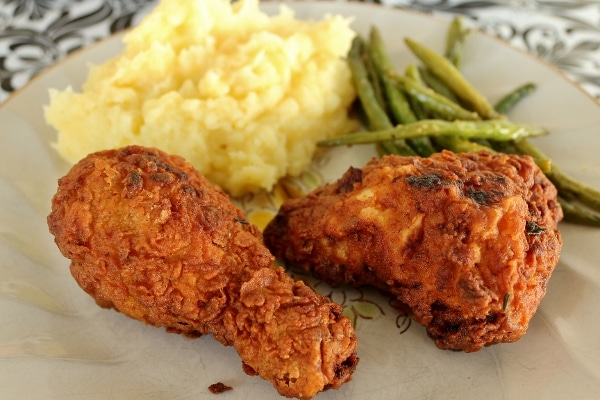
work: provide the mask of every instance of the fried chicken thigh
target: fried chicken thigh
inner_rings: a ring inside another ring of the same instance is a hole
[[[194,336],[210,334],[221,343],[234,346],[242,358],[244,370],[272,382],[279,393],[286,396],[307,399],[328,388],[337,388],[350,379],[357,362],[356,339],[350,320],[342,316],[342,309],[300,282],[296,282],[281,269],[273,266],[273,257],[262,242],[262,236],[256,227],[246,222],[243,212],[234,207],[225,193],[205,179],[181,158],[167,155],[158,150],[132,146],[91,154],[75,165],[65,177],[61,178],[48,220],[49,227],[62,254],[71,260],[71,271],[78,284],[103,307],[113,308],[133,318],[169,331]]]
[[[265,242],[273,254],[296,266],[306,268],[331,285],[374,285],[388,292],[410,307],[416,321],[422,324],[439,348],[472,352],[491,344],[515,341],[523,335],[545,292],[548,280],[558,260],[562,243],[557,224],[562,217],[556,190],[530,157],[501,154],[455,154],[445,150],[428,158],[389,156],[369,162],[363,169],[350,168],[341,179],[316,190],[304,198],[287,200],[264,232]]]

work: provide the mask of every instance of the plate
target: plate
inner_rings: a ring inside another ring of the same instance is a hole
[[[104,61],[121,49],[121,36],[115,36],[75,54],[38,77],[0,106],[2,145],[0,149],[0,349],[0,398],[56,399],[83,398],[171,399],[214,398],[207,386],[220,381],[235,388],[218,396],[222,399],[242,398],[281,399],[269,382],[243,374],[238,354],[208,337],[192,340],[144,325],[115,312],[98,308],[90,297],[79,288],[69,274],[68,261],[60,255],[45,225],[57,179],[69,169],[51,147],[56,133],[44,123],[43,106],[48,103],[48,88],[79,87],[86,76],[88,64]],[[321,292],[340,302],[356,324],[361,360],[352,381],[338,390],[320,393],[317,399],[532,399],[594,399],[600,391],[600,246],[600,230],[563,224],[564,247],[559,264],[549,284],[548,291],[525,336],[516,343],[491,346],[473,354],[437,350],[423,328],[396,310],[387,298],[371,290],[341,289],[332,290],[305,276]],[[464,74],[493,102],[523,82],[534,81],[539,89],[509,115],[515,121],[543,125],[552,133],[535,141],[569,175],[600,188],[600,164],[596,149],[600,148],[600,108],[598,103],[550,66],[489,36],[475,32],[468,43],[465,55]],[[406,35],[441,51],[448,20],[400,10],[392,10],[373,5],[311,2],[292,4],[299,18],[317,18],[331,12],[355,17],[354,28],[364,34],[374,23],[380,30],[399,69],[414,61],[401,41]],[[361,166],[373,153],[370,147],[338,148],[319,158],[306,174],[293,182],[309,186],[335,179],[350,165]],[[252,212],[270,212],[274,210],[256,208],[256,199],[241,199],[241,203]],[[277,5],[268,4],[264,6],[272,13]]]

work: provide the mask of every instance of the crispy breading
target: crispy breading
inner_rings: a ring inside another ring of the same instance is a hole
[[[547,283],[558,260],[562,243],[557,224],[562,217],[556,190],[530,157],[501,154],[456,154],[445,151],[427,158],[391,156],[373,160],[362,169],[350,168],[341,179],[316,190],[304,198],[287,200],[264,232],[265,242],[274,254],[289,263],[309,270],[331,285],[374,285],[392,294],[409,306],[416,320],[424,326],[439,348],[472,352],[490,344],[515,341],[523,335],[545,292]]]
[[[60,180],[48,220],[49,227],[61,252],[71,260],[71,271],[78,284],[103,307],[111,307],[131,317],[152,325],[190,336],[209,334],[225,345],[233,345],[242,358],[245,371],[271,381],[281,395],[306,399],[325,389],[338,387],[350,379],[357,363],[355,334],[350,320],[342,315],[342,307],[317,294],[301,282],[296,282],[281,269],[273,266],[273,257],[263,243],[259,230],[247,222],[242,211],[233,206],[226,194],[199,174],[181,158],[154,149],[132,146],[92,154],[80,161]]]

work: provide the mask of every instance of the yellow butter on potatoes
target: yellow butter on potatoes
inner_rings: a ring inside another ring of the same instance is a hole
[[[278,15],[269,16],[260,10],[257,0],[242,0],[232,4],[227,0],[163,0],[137,27],[126,34],[123,53],[101,65],[92,66],[81,92],[50,90],[50,103],[45,109],[45,120],[58,131],[57,150],[64,159],[72,163],[95,151],[132,144],[157,147],[167,152],[183,156],[208,178],[234,196],[272,187],[281,176],[299,174],[308,166],[316,147],[316,142],[355,129],[355,123],[347,114],[355,95],[349,69],[344,59],[355,33],[350,27],[350,20],[339,16],[327,16],[320,20],[297,20],[290,9],[282,7]]]

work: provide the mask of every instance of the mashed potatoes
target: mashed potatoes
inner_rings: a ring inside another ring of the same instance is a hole
[[[208,178],[234,196],[273,186],[279,178],[287,174],[299,174],[310,162],[317,141],[348,131],[356,126],[346,113],[355,96],[349,70],[344,59],[355,33],[351,30],[349,20],[336,15],[318,21],[296,20],[290,9],[282,8],[279,15],[270,17],[259,10],[258,0],[246,0],[230,4],[229,0],[163,0],[141,24],[125,36],[125,49],[120,55],[102,65],[92,67],[82,92],[52,90],[45,114],[47,122],[58,130],[57,149],[63,158],[73,163],[93,151],[133,144],[157,147],[167,152],[183,156]]]

